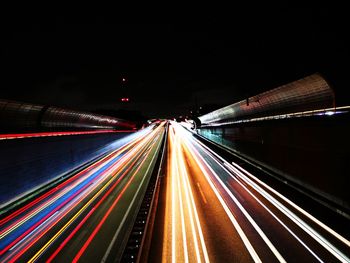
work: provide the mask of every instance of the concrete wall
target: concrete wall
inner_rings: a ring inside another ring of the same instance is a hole
[[[345,114],[335,116],[331,116],[299,118],[284,120],[274,120],[246,123],[228,127],[216,127],[201,129],[197,130],[199,134],[211,140],[241,153],[278,173],[281,176],[287,178],[328,199],[348,209],[350,208],[349,199],[350,201],[349,179],[350,175],[348,164],[350,157],[350,125],[349,116]]]
[[[12,200],[13,200],[33,189],[67,173],[87,162],[108,151],[116,148],[132,138],[133,134],[128,136],[128,133],[108,133],[106,134],[80,135],[32,138],[23,139],[1,140],[0,143],[0,207],[2,207]]]

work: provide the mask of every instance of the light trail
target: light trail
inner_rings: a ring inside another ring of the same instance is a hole
[[[203,162],[206,168],[202,167],[203,174],[207,174],[206,169],[210,170],[210,174],[214,176],[216,182],[218,182],[225,191],[231,198],[245,215],[256,230],[265,241],[278,259],[282,262],[284,262],[283,258],[250,216],[234,196],[232,191],[224,184],[220,177],[210,166],[204,159],[197,149],[200,149],[208,156],[232,178],[241,185],[242,188],[248,193],[290,233],[308,251],[319,261],[322,262],[322,259],[310,248],[294,233],[260,200],[243,184],[246,184],[250,186],[267,200],[271,204],[275,207],[291,220],[301,229],[310,236],[336,258],[342,262],[350,262],[350,260],[347,256],[302,219],[257,184],[252,181],[254,180],[280,198],[330,234],[349,247],[349,241],[304,210],[276,191],[236,164],[228,164],[225,160],[202,143],[188,135],[183,128],[177,129],[182,132],[182,137],[187,142],[187,146],[192,149],[194,157],[198,157],[197,163]],[[235,176],[239,176],[242,182]]]
[[[100,209],[99,207],[106,198],[127,175],[135,167],[135,172],[126,183],[113,204],[111,209],[107,211],[104,218],[96,228],[94,233],[96,234],[103,224],[109,214],[129,187],[133,179],[148,157],[145,153],[151,151],[156,141],[159,141],[159,134],[164,124],[162,124],[152,130],[151,128],[145,132],[141,132],[139,136],[134,136],[133,139],[121,147],[113,151],[93,164],[81,171],[26,205],[0,220],[0,226],[3,226],[0,233],[0,243],[7,242],[5,246],[1,248],[0,258],[1,262],[14,262],[20,259],[25,253],[29,252],[36,243],[44,238],[49,239],[31,258],[28,262],[35,262],[52,246],[61,235],[68,235],[65,239],[49,257],[49,261],[53,260],[58,254],[69,242],[84,225],[95,212]],[[59,222],[64,222],[58,231],[50,237],[46,237],[49,233]],[[78,223],[76,227],[72,229],[70,227],[74,222]],[[18,233],[19,235],[13,239],[13,233]],[[71,214],[77,206],[79,210]],[[11,242],[4,241],[9,238],[13,240]],[[89,243],[85,243],[85,249],[88,247]],[[94,236],[90,236],[90,243]],[[123,172],[120,176],[117,173]],[[80,250],[82,255],[84,251]],[[94,207],[90,207],[94,203]]]
[[[104,190],[108,188],[109,185],[113,182],[114,178],[112,176],[107,183],[85,204],[60,230],[35,254],[35,258],[36,258],[54,241],[76,220],[89,206]],[[46,229],[41,235],[36,237],[36,239],[14,256],[9,262],[15,262],[17,258],[18,258],[22,255],[35,243],[46,234],[49,230],[50,229]],[[118,184],[125,175],[127,173],[125,172],[122,177],[120,177],[111,189],[106,193],[110,193]],[[65,214],[60,217],[63,218],[75,207],[73,205]],[[51,227],[51,228],[60,221],[58,219]],[[104,200],[107,196],[107,194],[106,194],[102,200]],[[90,192],[94,191],[93,190],[92,188]],[[131,167],[128,168],[131,169]]]
[[[263,191],[269,194],[265,191],[254,182],[255,181],[276,195],[295,209],[304,215],[309,219],[315,223],[324,230],[336,238],[350,248],[350,241],[345,238],[341,235],[319,220],[303,209],[274,189],[263,182],[243,168],[237,164],[233,162],[230,164],[223,158],[219,155],[213,151],[200,141],[196,140],[195,143],[199,144],[205,151],[207,151],[209,156],[213,155],[215,158],[211,158],[215,161],[221,166],[223,165],[215,159],[216,158],[218,159],[233,172],[237,175],[246,183],[254,188],[259,189],[258,193],[259,192]],[[231,178],[236,179],[235,176]],[[229,173],[231,176],[233,174]]]
[[[341,235],[326,225],[306,211],[281,194],[277,191],[266,184],[257,178],[241,167],[234,163],[231,164],[233,165],[244,173],[251,177],[252,179],[256,181],[275,194],[294,208],[300,212],[307,217],[326,231],[342,242],[350,248],[350,241],[345,238]],[[248,181],[250,181],[244,174],[240,173],[238,174],[242,175]]]
[[[288,199],[266,184],[236,164],[233,166],[229,164],[221,157],[211,150],[201,142],[197,141],[198,145],[205,151],[207,151],[209,156],[220,166],[227,171],[227,169],[216,159],[211,156],[214,155],[223,161],[223,162],[234,174],[228,172],[229,175],[236,181],[240,183],[234,175],[238,175],[246,183],[252,187],[278,209],[297,225],[307,233],[327,250],[335,257],[342,262],[348,262],[350,261],[349,257],[348,257],[332,244],[318,232],[309,225],[303,220],[285,206],[259,186],[250,179],[239,170],[241,170],[245,172],[252,178],[255,180],[289,204],[294,208],[306,216],[321,227],[326,231],[331,234],[339,240],[349,247],[350,246],[350,242],[339,234],[305,211]],[[297,240],[313,255],[319,260],[321,259],[298,237]],[[277,221],[280,223],[283,221],[279,220]],[[294,233],[293,237],[297,237]],[[247,192],[252,195],[250,191]],[[237,167],[240,167],[238,171]]]
[[[199,219],[197,210],[196,205],[194,201],[193,193],[191,187],[185,165],[184,155],[182,153],[180,156],[181,168],[185,176],[182,178],[184,178],[186,187],[185,187],[187,194],[190,198],[189,199],[192,205],[192,208],[194,212],[194,217],[196,222],[197,230],[198,231],[201,244],[202,250],[204,256],[205,262],[209,262],[209,258],[206,246],[204,240],[203,233]],[[180,151],[180,146],[179,148],[179,153]]]
[[[62,136],[81,135],[90,134],[111,133],[128,133],[135,132],[135,130],[97,130],[93,131],[72,131],[52,132],[46,132],[30,133],[26,133],[6,134],[0,134],[0,140],[15,139],[23,139],[28,138],[43,137]]]
[[[40,196],[31,202],[2,219],[0,221],[0,227],[6,223],[10,220],[22,213],[28,212],[29,209],[34,206],[41,201],[49,197],[53,198],[53,195],[58,192],[62,189],[66,188],[68,184],[72,183],[78,180],[83,181],[89,176],[88,172],[92,173],[95,171],[101,170],[107,163],[107,162],[128,150],[143,139],[143,137],[135,139],[132,141],[113,151],[106,156],[84,169],[78,173],[52,189],[46,193]],[[0,231],[0,238],[4,238],[4,232],[11,227],[8,226]],[[17,222],[24,219],[18,218]],[[28,218],[29,214],[24,215]],[[80,177],[85,176],[84,179]],[[43,206],[43,204],[40,205]]]
[[[331,253],[335,257],[342,262],[347,263],[345,262],[350,262],[350,258],[349,258],[333,245],[325,238],[309,225],[303,220],[274,198],[265,191],[258,187],[255,187],[258,185],[254,185],[254,188],[271,203],[283,213],[297,225],[307,233],[315,240]],[[234,170],[235,174],[240,172],[238,170]]]
[[[94,190],[98,185],[92,186],[88,184],[84,184],[83,188],[78,189],[78,191],[74,192],[72,196],[68,197],[64,202],[59,204],[53,209],[49,210],[47,214],[39,220],[35,220],[33,225],[14,240],[4,248],[0,251],[0,255],[4,254],[7,250],[17,242],[30,233],[34,229],[55,212],[62,208],[85,190],[89,191],[85,193],[85,197]],[[1,237],[2,239],[7,235],[16,229],[19,225],[23,225],[25,223],[51,204],[56,200],[59,199],[52,196],[53,200],[49,200],[45,202],[35,210],[28,214],[26,214],[24,218],[18,220],[13,224],[5,231]],[[105,180],[111,171],[112,174],[115,169],[122,168],[124,164],[127,160],[127,156],[125,156],[115,165],[104,171],[104,176],[100,175],[100,180]],[[82,178],[78,178],[77,182],[74,183],[71,187],[67,189],[63,188],[64,190],[61,196],[66,193],[70,192],[72,188],[79,186],[81,182],[86,180],[92,174],[88,174]],[[123,152],[128,148],[125,148],[120,151],[116,152]],[[133,151],[138,150],[137,146]],[[141,144],[142,145],[140,141],[139,148]],[[105,163],[102,164],[104,167]],[[115,168],[114,170],[111,168]]]
[[[176,161],[175,158],[172,158],[171,160],[172,164],[171,168],[172,174],[171,172],[172,184],[172,214],[171,212],[172,218],[172,222],[171,220],[172,226],[172,245],[171,243],[172,249],[172,254],[171,252],[172,259],[172,263],[175,263],[176,261],[176,228],[175,230],[176,222],[176,217],[175,210],[176,212],[175,205],[175,193],[176,193],[175,189],[176,185],[175,182],[175,178],[174,174],[176,173],[176,170],[174,171],[176,165]],[[175,149],[174,140],[170,140],[173,142],[172,145],[172,156],[175,156]],[[172,137],[173,137],[173,131],[172,129],[170,133],[169,131],[169,136]]]
[[[211,173],[215,178],[217,182],[219,182],[222,187],[238,207],[242,212],[257,232],[267,245],[279,261],[280,262],[286,262],[286,261],[281,255],[265,234],[246,210],[233,194],[224,183],[217,174],[204,159],[198,152],[199,151],[195,150],[191,144],[187,144],[191,149],[193,154],[199,157],[204,165],[209,169]],[[204,171],[206,171],[204,168],[203,172],[205,172],[208,178],[212,178]]]
[[[140,183],[134,196],[128,207],[128,208],[121,222],[121,223],[115,233],[101,261],[101,263],[102,263],[106,262],[109,255],[116,240],[119,235],[122,228],[135,202],[137,197],[139,196],[139,193],[146,179],[146,176],[143,176],[142,179],[141,183]],[[160,143],[159,143],[157,148],[153,155],[152,159],[151,160],[151,164],[154,161],[159,149],[161,145]],[[149,174],[150,168],[152,166],[148,166],[147,170],[145,173],[145,175]],[[151,148],[149,147],[150,150],[148,151],[147,155],[149,155],[151,151]],[[156,141],[159,136],[153,140],[155,144],[156,142]]]
[[[186,262],[190,262],[190,255],[195,254],[197,262],[210,262],[204,239],[204,238],[190,183],[188,178],[188,174],[185,166],[183,153],[181,145],[181,139],[175,133],[174,129],[170,127],[169,136],[171,147],[171,162],[169,172],[171,184],[171,243],[171,261],[176,262],[181,261]]]
[[[104,216],[99,223],[83,246],[79,251],[74,258],[72,262],[78,262],[78,261],[98,232],[104,223],[125,192],[131,183],[142,166],[146,159],[146,157],[141,160],[141,161],[136,168],[131,177],[127,183],[121,191],[110,207],[107,211]],[[137,191],[128,208],[127,213],[128,215],[128,212],[132,204],[133,204],[138,193],[139,192],[145,178],[144,176],[139,186]],[[103,259],[102,259],[104,262],[106,256],[108,256],[111,246],[116,237],[116,235],[115,234],[111,242],[109,247],[108,247]],[[144,151],[146,151],[145,155],[148,156],[151,150],[151,145]],[[157,128],[157,130],[153,132],[156,134],[156,131],[162,127],[162,125]],[[124,216],[122,222],[125,221]],[[118,233],[119,228],[118,228],[116,233]],[[153,161],[155,154],[152,159],[152,161]],[[148,171],[148,169],[146,173],[147,175]],[[134,166],[129,166],[132,167]]]
[[[114,201],[101,220],[97,226],[87,240],[79,251],[74,258],[72,262],[78,262],[79,259],[91,243],[91,242],[94,238],[110,214],[121,198],[135,177],[135,176],[139,170],[145,159],[144,159],[140,165],[137,168],[130,179],[129,179],[127,183],[123,188],[120,193]],[[106,197],[108,196],[107,194]]]
[[[220,194],[210,179],[210,177],[206,171],[206,169],[199,160],[196,154],[192,154],[192,156],[200,168],[211,188],[215,194],[233,225],[237,231],[242,240],[250,254],[254,262],[262,262],[252,245],[247,237],[239,224],[230,210]],[[173,124],[177,132],[182,134],[183,135],[181,132],[182,127],[175,124]]]
[[[109,215],[112,211],[123,195],[135,177],[137,173],[146,159],[144,157],[137,167],[133,174],[121,191],[117,197],[107,211],[97,226],[77,254],[73,260],[73,262],[77,262],[87,248],[98,232],[106,220]],[[99,201],[91,210],[96,211],[103,202],[110,194],[134,166],[140,159],[135,159],[127,168],[124,172],[107,192],[103,196]],[[65,226],[49,241],[31,258],[29,262],[34,262],[45,250],[50,244],[56,240],[59,236],[69,225],[73,223],[73,221],[68,223],[70,224]],[[78,227],[73,230],[74,234],[80,229],[87,220],[93,213],[90,213],[83,219],[84,223],[79,225]],[[62,246],[54,252],[55,257],[64,246]],[[64,243],[67,244],[68,242],[74,235],[70,235],[72,236],[68,236]],[[145,150],[149,152],[149,147],[143,151],[139,153],[139,156],[143,155]],[[147,141],[146,140],[143,144],[136,146],[140,148],[145,145]],[[96,198],[93,198],[88,202],[90,203]],[[54,257],[50,256],[51,261]],[[133,151],[137,151],[136,147]],[[88,208],[88,206],[86,206],[84,210]],[[77,214],[81,214],[80,210]],[[94,197],[99,195],[97,193]],[[115,178],[111,178],[111,182],[112,180]]]
[[[99,195],[105,189],[110,185],[106,184],[104,188],[103,188],[93,196],[87,204],[73,216],[71,220],[63,227],[44,245],[28,262],[33,262],[44,252],[47,247],[51,244],[62,234],[65,229],[69,227],[80,214],[86,210],[89,206]],[[132,167],[131,165],[113,185],[102,197],[99,201],[91,210],[84,218],[82,221],[84,223],[80,224],[72,231],[73,235],[69,235],[63,242],[65,245],[83,225],[93,213],[91,211],[95,211],[109,195],[119,184],[121,180],[122,180]],[[121,192],[121,193],[116,200],[119,201],[120,197],[125,191],[130,184],[131,180],[128,181],[128,182]],[[61,245],[54,253],[53,255],[57,255],[64,246]],[[110,182],[111,184],[114,178],[111,178]],[[54,259],[51,255],[50,260]],[[99,225],[100,227],[101,222],[105,220],[100,221]],[[116,205],[116,202],[112,204]],[[137,161],[135,159],[134,163]],[[86,250],[87,244],[85,248]]]

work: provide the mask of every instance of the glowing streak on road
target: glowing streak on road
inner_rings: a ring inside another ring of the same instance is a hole
[[[243,242],[250,254],[254,262],[262,262],[252,245],[237,221],[232,213],[228,207],[218,191],[212,182],[210,178],[210,176],[207,172],[205,168],[198,158],[197,155],[192,153],[192,156],[198,165],[205,176],[206,179],[225,211],[230,220],[240,236]],[[177,126],[174,122],[174,127],[177,127],[176,132],[180,133],[182,128]]]
[[[55,240],[62,234],[64,230],[68,228],[80,214],[82,214],[97,197],[113,182],[113,178],[110,178],[108,182],[87,202],[67,223],[43,246],[34,256],[32,259],[32,261],[41,255],[42,252]],[[19,253],[13,258],[8,262],[15,262],[17,258],[23,254],[24,252],[28,250],[30,246],[31,246],[45,234],[48,230],[47,231],[43,233],[35,240],[24,249],[21,250],[21,253]],[[119,179],[115,185],[116,187],[120,180]],[[109,193],[110,191],[106,192]]]
[[[236,164],[233,166],[227,163],[224,159],[211,150],[202,143],[186,135],[182,127],[184,137],[186,137],[208,154],[217,164],[227,171],[227,172],[234,180],[238,181],[236,177],[225,168],[217,159],[213,158],[213,155],[221,160],[237,175],[264,197],[297,225],[307,233],[335,257],[342,262],[350,262],[350,259],[334,246],[326,239],[309,225],[300,218],[263,189],[242,173],[241,171],[243,171],[255,180],[295,208],[321,227],[348,246],[349,246],[350,242],[330,228],[318,220],[276,191]],[[292,235],[314,256],[320,261],[322,261],[303,241],[294,234]],[[222,182],[208,164],[207,166],[216,177],[219,182],[232,198],[232,194]],[[194,149],[193,144],[189,143],[190,147],[194,150],[204,163],[205,162],[197,150]],[[240,170],[234,167],[234,166],[239,167]],[[277,221],[281,223],[281,219]]]
[[[120,177],[113,185],[103,196],[99,201],[84,218],[81,222],[72,232],[63,242],[60,246],[53,254],[49,259],[50,262],[68,242],[81,227],[92,214],[95,209],[98,208],[105,199],[115,188],[124,177],[131,168],[131,165],[130,168],[123,173]],[[112,177],[109,182],[97,193],[93,196],[90,200],[82,209],[77,212],[75,216],[64,226],[42,247],[32,258],[29,262],[32,262],[36,260],[45,250],[50,244],[54,242],[65,229],[75,221],[73,220],[88,208],[88,207],[99,195],[105,189],[112,183],[113,179]],[[134,164],[136,161],[135,159]]]
[[[56,187],[52,189],[46,193],[37,198],[23,207],[17,210],[11,214],[0,220],[0,226],[1,226],[10,220],[19,215],[22,213],[27,212],[27,210],[35,205],[49,196],[50,196],[61,189],[63,189],[67,185],[78,178],[83,174],[87,173],[91,171],[95,168],[99,169],[105,164],[102,162],[105,162],[112,158],[114,155],[122,153],[125,150],[135,143],[136,143],[137,140],[134,141],[112,152],[98,161],[84,169],[75,175],[65,181]],[[5,230],[1,230],[0,233],[1,233]]]
[[[172,236],[171,245],[172,249],[171,254],[172,262],[177,262],[181,258],[182,260],[182,253],[178,249],[181,243],[179,240],[182,240],[183,256],[185,262],[189,262],[189,247],[194,247],[197,262],[210,262],[204,239],[204,238],[195,203],[186,168],[183,153],[181,147],[180,138],[175,134],[172,128],[169,133],[172,148],[171,153],[171,167],[170,171],[171,183],[171,198],[172,196],[171,204],[172,218],[171,222]],[[180,214],[176,214],[177,206],[176,201],[178,198]],[[186,226],[188,223],[191,230],[191,233],[186,233]],[[175,239],[177,234],[183,237],[180,239]],[[177,223],[176,217],[180,217],[179,223]],[[174,226],[178,226],[181,225],[179,230]],[[185,210],[188,215],[188,217],[185,216]]]
[[[2,238],[17,228],[18,225],[27,221],[50,204],[60,196],[66,193],[76,185],[83,181],[96,171],[104,167],[107,161],[111,160],[125,151],[133,147],[132,149],[100,174],[91,182],[76,192],[63,203],[50,212],[39,221],[34,224],[1,251],[2,255],[5,251],[12,252],[2,259],[2,262],[14,262],[47,233],[53,227],[69,213],[99,185],[104,181],[108,181],[104,185],[90,201],[84,205],[74,217],[70,219],[68,223],[37,252],[32,259],[33,262],[40,257],[40,256],[51,244],[83,211],[97,196],[111,184],[114,173],[127,167],[129,161],[137,155],[141,156],[143,151],[139,150],[146,145],[154,136],[160,128],[153,130],[149,129],[146,133],[142,133],[130,142],[118,149],[114,151],[95,163],[64,182],[32,202],[1,220],[0,224],[5,224],[15,218],[15,221],[2,230]],[[61,206],[68,203],[74,198],[76,199],[67,206],[63,208],[58,217],[56,215]],[[16,219],[20,214],[24,214],[22,219]],[[67,188],[67,184],[72,182],[74,183]],[[132,165],[136,163],[136,159],[129,167],[131,169]],[[87,191],[83,193],[83,189],[89,187]],[[34,210],[26,212],[35,206]],[[95,208],[88,213],[91,214]],[[118,182],[123,178],[118,178]],[[49,196],[51,199],[46,200]],[[80,221],[80,225],[84,224]],[[84,223],[87,220],[83,219]],[[59,192],[62,188],[64,190]],[[37,203],[40,204],[36,207]]]
[[[186,170],[184,157],[182,153],[180,156],[182,169],[184,173],[187,176],[184,176],[186,183],[185,181],[185,186],[187,182],[186,192],[189,193],[190,197],[190,201],[191,201],[194,212],[194,216],[196,221],[197,230],[199,234],[200,239],[203,252],[205,260],[205,262],[209,262],[209,259],[208,254],[204,240],[203,234],[200,223],[196,206],[195,204],[193,195],[187,172]]]
[[[19,218],[14,222],[10,225],[0,231],[0,238],[4,238],[7,234],[15,229],[37,214],[56,200],[61,197],[66,193],[70,191],[75,187],[85,180],[91,175],[95,172],[102,168],[109,160],[116,157],[132,147],[142,139],[141,137],[114,151],[92,165],[86,168],[82,171],[75,175],[56,187],[51,190],[45,194],[39,197],[20,209],[11,214],[0,221],[0,226],[12,219],[20,214],[25,212],[38,203],[46,198],[50,196],[50,199],[42,204],[34,210],[26,214],[25,214],[23,218]],[[67,187],[66,186],[74,181],[76,180],[71,186]],[[123,163],[120,159],[119,164]],[[59,192],[62,188],[64,191]],[[107,169],[112,170],[112,167]]]
[[[135,130],[97,130],[95,131],[70,131],[54,132],[50,132],[30,133],[8,134],[0,134],[0,140],[13,139],[21,139],[25,138],[42,137],[61,136],[80,135],[89,134],[110,133],[126,133],[135,132]]]
[[[257,178],[241,167],[234,163],[232,163],[234,166],[242,171],[258,182],[272,192],[282,199],[297,210],[306,216],[315,223],[317,224],[329,233],[345,244],[349,247],[350,247],[350,241],[345,238],[329,227],[307,212],[301,208],[281,194],[261,181]],[[246,178],[243,173],[243,177],[245,177],[249,182],[249,178]]]
[[[333,236],[349,247],[350,247],[350,241],[345,238],[341,235],[326,225],[306,211],[284,196],[280,193],[263,182],[253,175],[237,164],[232,161],[232,165],[226,162],[226,160],[221,157],[201,142],[197,140],[195,142],[201,146],[205,150],[220,160],[227,166],[232,170],[235,166],[236,169],[234,171],[240,170],[242,172],[237,172],[237,175],[243,180],[250,185],[259,192],[266,192],[267,195],[268,193],[252,181],[253,180],[257,182],[286,202],[301,213],[307,217],[326,231]],[[253,179],[251,181],[247,176]]]
[[[204,159],[199,155],[199,156],[203,162],[204,163],[205,163],[208,168],[215,177],[216,179],[227,193],[234,202],[242,212],[257,232],[267,245],[279,261],[280,262],[286,262],[286,261],[271,242],[266,235],[256,223],[250,215],[228,188],[222,181],[219,177],[210,166],[206,163]]]
[[[216,179],[234,202],[242,212],[257,232],[271,250],[276,257],[280,262],[286,262],[285,260],[278,251],[258,225],[256,223],[246,210],[232,193],[223,182],[220,178],[210,166],[200,155],[196,150],[192,148],[193,154],[199,156],[199,157],[206,166],[215,177]]]
[[[188,261],[188,253],[187,242],[185,224],[184,212],[183,203],[180,183],[180,179],[179,176],[176,176],[177,182],[177,186],[179,193],[180,212],[181,218],[182,231],[184,251],[185,263],[189,262]],[[175,161],[174,169],[177,170],[176,167],[176,163]],[[173,178],[175,177],[174,175]]]
[[[135,176],[141,167],[146,158],[143,158],[142,162],[139,165],[127,183],[123,188],[113,203],[99,223],[83,246],[73,260],[73,262],[77,262],[87,248],[102,226],[111,212],[119,201],[133,180]],[[99,201],[93,208],[92,210],[96,210],[103,202],[115,188],[131,169],[136,162],[137,158],[128,168],[118,179],[113,185],[103,196]],[[56,235],[47,242],[30,260],[29,262],[34,262],[46,249],[50,244],[56,240],[59,236],[73,221],[69,221],[61,230],[56,233]],[[63,247],[62,245],[54,252],[53,256],[56,256]],[[85,222],[93,213],[89,213],[83,220]],[[65,244],[74,236],[68,236],[64,242]],[[77,228],[73,230],[75,234],[82,225],[81,223]],[[97,198],[97,193],[89,202],[90,203]],[[88,208],[88,206],[84,206],[84,210]],[[84,211],[80,211],[76,214],[80,214]],[[137,147],[140,148],[145,142]],[[50,256],[51,261],[54,257]],[[113,178],[112,177],[110,181],[111,183]],[[156,132],[154,130],[154,135]]]
[[[197,258],[197,262],[201,262],[199,249],[198,244],[197,236],[194,224],[194,221],[192,211],[189,202],[190,197],[189,196],[188,191],[187,184],[183,182],[183,185],[185,189],[186,202],[188,207],[188,211],[190,216],[190,223],[192,232],[192,236],[194,241],[194,245]],[[175,160],[179,162],[179,166],[180,168],[178,172],[173,176],[175,176],[179,179],[178,177],[181,175],[181,177],[187,176],[184,171],[183,163],[179,160],[181,155],[180,149],[179,151],[179,147],[176,143],[175,147],[177,148],[176,154],[174,158],[176,158]],[[181,194],[181,188],[179,189],[177,189],[179,194]]]
[[[88,189],[89,185],[86,185],[78,191],[76,192],[53,210],[52,210],[39,221],[37,222],[19,236],[13,241],[0,251],[0,255],[4,254],[5,252],[15,244],[21,240],[26,236],[30,234],[33,230],[54,213],[60,209],[71,201],[86,189],[89,191],[84,194],[86,196],[93,191],[94,188],[97,187],[97,183],[96,186],[89,189]],[[21,224],[25,223],[27,221],[38,212],[35,212],[34,215],[31,212],[29,215],[25,215],[25,216]],[[117,164],[122,167],[127,160],[127,156],[123,156],[123,157]],[[111,170],[113,166],[112,167],[104,171],[105,176],[101,175],[101,179],[99,180],[106,179],[109,171],[114,172]],[[132,150],[129,154],[131,153],[140,147],[145,142],[140,142],[140,144]],[[43,205],[38,208],[40,211],[47,207],[46,202]],[[17,222],[16,226],[11,228],[12,231],[16,229],[18,225],[18,223]],[[8,230],[5,234],[9,234]],[[145,137],[144,140],[146,139]],[[78,183],[80,182],[79,180]]]
[[[256,184],[252,183],[257,191],[268,200],[283,213],[289,218],[297,225],[307,233],[339,260],[345,263],[350,262],[350,259],[334,246],[326,239],[309,225],[303,221],[303,220],[274,198],[265,191],[258,186]],[[241,173],[236,169],[235,168],[235,173],[240,174],[241,176],[245,176]]]
[[[145,160],[144,158],[141,163],[134,172],[132,176],[127,183],[123,188],[113,203],[107,211],[97,226],[87,240],[79,251],[74,258],[72,262],[78,262],[79,259],[85,251],[100,229],[112,211],[123,195],[135,177],[141,166]],[[149,152],[149,150],[147,154],[148,156]]]
[[[139,196],[139,193],[144,183],[146,178],[149,173],[151,166],[152,165],[149,165],[143,177],[131,202],[130,203],[128,208],[126,212],[123,217],[123,218],[110,243],[101,261],[101,263],[103,263],[107,261],[109,255],[122,228],[134,204],[136,200]],[[153,156],[150,162],[152,164],[156,157],[159,149],[160,149],[161,143],[159,143],[157,148],[153,155]],[[159,135],[152,141],[156,142],[159,137]],[[147,155],[149,154],[151,150],[151,146],[148,148],[150,149]],[[163,123],[159,126],[161,127],[165,124]]]
[[[283,221],[276,216],[270,209],[263,204],[261,200],[260,200],[245,186],[244,186],[242,182],[238,181],[238,182],[255,200],[271,214],[275,220],[277,220],[291,235],[315,257],[319,262],[323,262],[316,253],[312,250],[295,234],[287,225],[283,223]]]
[[[172,173],[171,175],[172,181],[171,186],[172,184],[172,213],[171,211],[172,219],[172,254],[171,252],[172,258],[172,263],[176,263],[176,228],[175,230],[176,222],[176,217],[175,210],[176,212],[175,205],[175,193],[176,189],[175,188],[176,186],[175,181],[175,177],[174,175],[176,174],[175,165],[175,158],[172,158],[171,160],[172,164],[171,169]],[[175,152],[174,139],[173,141],[172,156],[175,156]],[[172,133],[170,133],[169,134],[172,138]]]

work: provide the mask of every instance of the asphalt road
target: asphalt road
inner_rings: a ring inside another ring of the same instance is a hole
[[[123,250],[137,212],[148,184],[160,147],[164,131],[163,124],[144,130],[130,142],[115,150],[49,191],[19,209],[0,219],[0,262],[7,262],[113,262],[118,261]]]
[[[229,163],[222,158],[194,137],[185,129],[177,123],[172,122],[169,129],[168,171],[163,185],[166,189],[160,202],[164,207],[159,215],[164,223],[163,231],[158,231],[153,240],[159,240],[153,242],[151,254],[152,262],[350,262],[350,241],[313,216],[310,212],[306,211],[270,186],[264,183],[235,163]]]

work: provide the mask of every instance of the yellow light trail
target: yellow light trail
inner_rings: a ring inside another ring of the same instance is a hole
[[[189,193],[191,203],[193,208],[195,221],[196,221],[197,231],[198,231],[201,244],[203,253],[204,254],[205,262],[209,262],[209,259],[208,254],[204,240],[203,234],[200,223],[199,219],[198,214],[194,200],[193,194],[189,180],[185,165],[184,155],[182,153],[181,156],[181,162],[183,166],[182,169],[184,173],[185,176],[184,176],[187,193]]]
[[[171,167],[172,171],[171,175],[172,181],[171,186],[172,184],[172,214],[171,212],[172,218],[172,254],[171,252],[172,258],[172,262],[175,263],[176,261],[176,233],[175,229],[176,223],[175,204],[175,186],[176,188],[175,182],[175,178],[174,174],[177,172],[172,170],[176,169],[175,168],[175,158],[172,158],[172,163]],[[172,156],[175,156],[175,149],[173,144],[172,152],[173,152]],[[170,135],[173,139],[172,133],[170,133]],[[172,140],[173,142],[175,141],[173,140]]]
[[[184,157],[184,153],[181,146],[183,142],[172,126],[171,127],[169,133],[169,137],[171,149],[171,159],[169,172],[171,187],[171,213],[171,262],[178,262],[180,261],[185,262],[193,261],[200,262],[210,262],[200,222],[189,179]],[[190,258],[190,255],[195,255],[195,257]],[[168,242],[166,239],[164,242]]]
[[[350,248],[350,241],[345,238],[341,235],[325,224],[300,207],[277,191],[269,186],[247,171],[240,166],[232,162],[232,164],[227,163],[224,159],[209,148],[199,141],[196,142],[201,145],[204,149],[212,154],[220,160],[232,171],[236,174],[246,183],[251,186],[257,191],[263,195],[262,193],[267,193],[265,194],[272,198],[267,192],[258,185],[259,184],[276,195],[295,209],[307,217],[311,220],[330,234],[336,238]],[[258,184],[254,183],[255,180]],[[218,162],[219,166],[221,164]]]
[[[176,176],[177,181],[177,185],[179,193],[179,197],[180,211],[181,219],[182,231],[183,241],[184,253],[185,263],[189,262],[188,261],[188,251],[186,233],[185,223],[184,212],[182,196],[182,192],[180,184],[180,180],[179,176]],[[174,166],[173,166],[176,173],[178,167],[177,166],[177,160],[176,158],[177,154],[174,154]],[[176,149],[174,146],[174,150]],[[174,172],[173,175],[175,174]],[[174,175],[173,178],[175,177]]]
[[[90,199],[65,225],[52,237],[51,237],[49,241],[47,241],[45,245],[40,249],[35,254],[28,262],[35,262],[40,256],[57,238],[74,222],[77,217],[82,214],[97,197],[112,183],[114,178],[110,176],[110,178],[106,184],[95,194]],[[123,163],[125,168],[128,159],[126,156],[132,157],[134,151],[138,151],[142,146],[146,145],[146,142],[150,140],[155,133],[156,135],[157,129],[151,133],[146,136],[130,153],[125,156],[125,161]]]
[[[262,262],[249,240],[242,229],[229,208],[228,207],[218,191],[211,180],[209,175],[202,163],[198,158],[199,154],[192,151],[191,155],[194,159],[200,168],[210,186],[221,204],[230,220],[237,231],[243,242],[250,254],[254,262],[258,263]],[[178,126],[174,122],[174,126],[177,126],[176,132],[179,134],[180,132],[182,138],[185,138],[185,134],[182,131],[183,128]],[[187,145],[187,147],[190,151],[192,149]]]
[[[101,160],[97,161],[101,163],[101,164],[90,171],[84,176],[78,180],[68,187],[66,187],[61,191],[54,197],[51,198],[46,202],[26,215],[21,219],[16,222],[8,228],[7,229],[7,230],[0,234],[0,239],[4,238],[6,236],[35,216],[48,207],[60,198],[73,189],[78,185],[85,180],[92,174],[103,167],[106,164],[102,162],[113,154],[117,156],[121,154],[131,147],[140,140],[143,138],[134,141],[125,146],[121,149],[119,149],[115,150],[104,157]],[[118,163],[119,164],[123,163],[121,159]],[[111,170],[114,166],[112,166],[112,167],[107,170]]]
[[[350,242],[307,212],[298,206],[278,192],[263,182],[235,163],[229,164],[225,160],[202,143],[196,140],[196,145],[200,147],[220,166],[236,181],[255,199],[289,232],[314,256],[320,261],[322,261],[309,247],[278,218],[264,205],[231,173],[217,160],[212,156],[216,157],[224,163],[226,167],[237,175],[246,183],[252,187],[273,205],[313,238],[341,262],[350,262],[350,259],[343,253],[333,245],[319,233],[276,199],[266,191],[253,181],[254,180],[286,202],[329,233],[348,246],[349,246]],[[211,168],[196,150],[191,143],[188,143],[192,149],[206,165],[232,199],[236,202],[236,199],[223,183],[215,172]],[[278,252],[266,237],[265,241],[276,256],[281,261],[285,260],[280,256]],[[193,139],[188,137],[183,130],[183,138],[187,137],[193,141]],[[251,222],[260,235],[262,233],[254,226],[255,224]],[[240,208],[244,214],[245,210]]]

